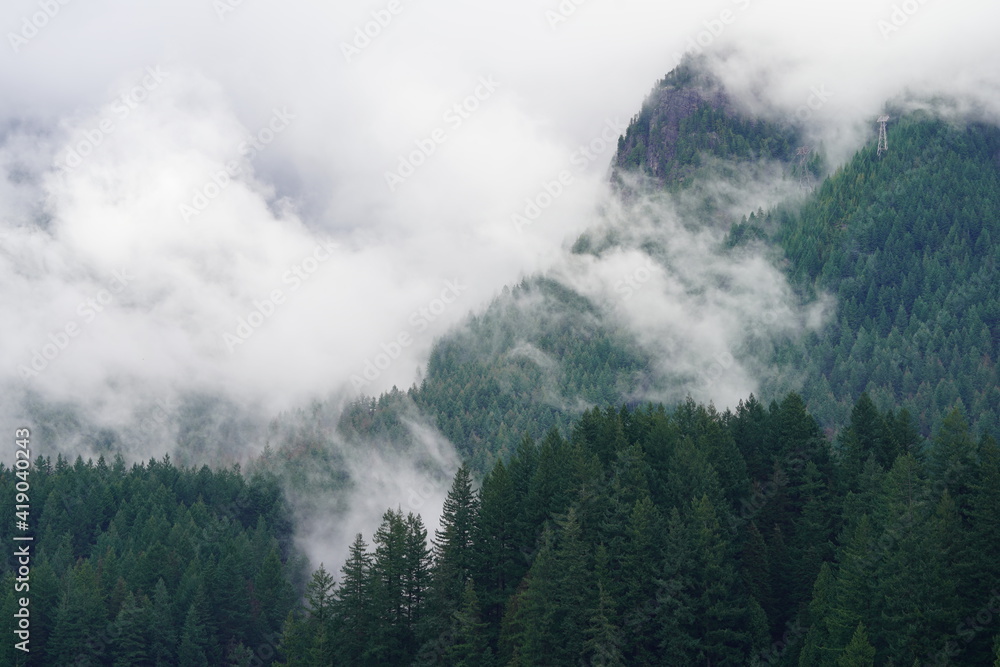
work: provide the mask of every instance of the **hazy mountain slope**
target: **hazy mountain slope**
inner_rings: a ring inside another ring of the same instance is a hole
[[[996,361],[1000,346],[1000,129],[978,125],[955,126],[917,114],[890,126],[891,150],[879,159],[873,146],[866,147],[824,183],[800,211],[782,213],[774,239],[787,252],[789,274],[804,291],[823,290],[837,295],[837,321],[821,334],[811,334],[800,349],[776,358],[802,368],[805,379],[803,395],[822,422],[842,424],[858,395],[866,389],[879,406],[901,405],[914,414],[925,434],[959,398],[975,428],[997,431],[1000,399]]]
[[[552,427],[566,428],[574,414],[589,406],[619,403],[641,385],[648,360],[624,331],[618,330],[585,298],[550,280],[538,279],[525,282],[499,297],[483,314],[472,318],[465,329],[441,341],[434,349],[427,370],[427,378],[412,395],[415,403],[436,416],[439,429],[457,445],[461,453],[479,465],[487,463],[481,459],[483,449],[492,454],[507,455],[525,435],[539,437]]]
[[[866,389],[881,410],[897,404],[909,409],[925,435],[958,398],[964,403],[974,430],[996,430],[999,399],[996,365],[1000,306],[997,273],[1000,178],[997,173],[998,131],[983,127],[955,128],[921,114],[891,125],[892,149],[880,160],[869,145],[819,186],[801,207],[788,205],[733,226],[727,243],[735,247],[763,240],[786,256],[785,271],[806,302],[822,292],[836,296],[836,317],[828,326],[798,339],[784,339],[770,358],[773,373],[760,379],[765,400],[797,388],[823,425],[834,430],[845,424],[851,406]],[[648,389],[650,356],[641,352],[627,332],[607,321],[608,316],[567,286],[531,281],[500,298],[464,331],[444,338],[436,347],[422,384],[411,395],[465,454],[482,466],[492,454],[508,451],[524,433],[537,436],[586,405],[625,401]],[[730,166],[759,155],[761,146],[785,146],[771,155],[788,158],[788,133],[734,116],[721,91],[697,92],[708,83],[688,71],[673,72],[658,87],[619,144],[617,179],[630,170],[654,176],[669,188],[686,179],[684,188],[719,176],[697,168],[706,155],[731,158]],[[606,251],[618,242],[613,235],[581,239],[577,252]],[[715,223],[720,211],[692,210],[694,220]],[[545,295],[545,306],[528,298],[532,292]],[[809,168],[818,169],[819,158],[814,155]],[[664,129],[672,122],[682,134]],[[737,360],[748,350],[732,350]]]

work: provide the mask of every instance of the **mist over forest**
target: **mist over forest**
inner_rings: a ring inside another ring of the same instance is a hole
[[[143,4],[16,0],[3,10],[8,49],[0,59],[0,215],[0,419],[11,435],[0,469],[0,526],[11,553],[0,565],[0,603],[7,617],[2,665],[877,665],[1000,664],[997,549],[1000,315],[1000,57],[993,34],[1000,10],[989,3],[733,0],[708,3],[520,2],[483,7],[442,0],[329,6],[304,0],[272,6],[235,0]]]

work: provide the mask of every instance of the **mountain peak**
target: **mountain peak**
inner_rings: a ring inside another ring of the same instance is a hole
[[[717,77],[710,71],[704,58],[686,56],[678,66],[660,80],[644,102],[640,113],[632,118],[624,136],[620,138],[614,162],[614,180],[620,180],[623,172],[641,173],[668,187],[683,187],[705,163],[707,157],[738,161],[777,160],[791,163],[800,144],[798,131],[788,125],[783,125],[750,116],[738,108]]]

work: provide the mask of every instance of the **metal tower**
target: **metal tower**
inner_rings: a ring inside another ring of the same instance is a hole
[[[887,139],[886,123],[891,117],[887,115],[882,115],[877,120],[880,125],[877,155],[879,157],[888,150]]]

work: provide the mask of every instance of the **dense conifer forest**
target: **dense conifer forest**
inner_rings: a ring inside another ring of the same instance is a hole
[[[336,585],[323,567],[312,574],[304,606],[285,628],[286,664],[599,665],[835,665],[920,664],[986,665],[999,658],[995,623],[1000,571],[993,556],[999,537],[1000,451],[994,438],[973,438],[961,409],[951,409],[934,439],[923,440],[906,410],[880,412],[865,393],[853,407],[848,424],[835,441],[827,440],[797,393],[765,406],[751,395],[731,413],[687,402],[669,411],[660,406],[587,410],[565,436],[553,429],[538,443],[526,437],[509,459],[498,461],[479,485],[465,466],[457,473],[448,495],[440,528],[430,539],[420,517],[389,508],[373,534],[356,536]]]
[[[271,660],[276,656],[284,620],[297,601],[306,570],[304,562],[292,546],[290,517],[279,486],[265,475],[244,476],[238,467],[228,470],[178,468],[167,458],[127,466],[123,459],[69,462],[60,456],[56,460],[40,457],[34,461],[30,477],[36,543],[28,585],[20,594],[30,593],[31,652],[26,656],[6,640],[0,646],[0,663],[7,665],[246,665],[254,658]],[[18,560],[12,548],[4,560],[2,608],[8,637],[14,637],[18,594],[14,589]],[[1,467],[0,492],[14,498],[18,480],[13,469]],[[3,540],[11,545],[15,524],[15,506],[3,505]]]
[[[274,446],[244,468],[176,465],[167,457],[132,463],[113,453],[95,460],[37,457],[32,464],[31,654],[0,643],[0,665],[208,666],[444,665],[469,667],[591,665],[1000,666],[1000,377],[1000,128],[919,111],[894,112],[888,154],[868,144],[830,174],[822,147],[801,147],[801,127],[745,115],[688,62],[659,82],[619,142],[611,179],[625,199],[648,187],[658,196],[685,197],[688,224],[722,225],[721,256],[761,251],[782,269],[800,303],[835,302],[833,319],[798,336],[733,353],[778,370],[730,410],[689,398],[672,402],[642,400],[672,379],[653,373],[651,353],[592,300],[550,275],[530,275],[434,344],[419,384],[341,405],[316,404],[302,428],[274,425]],[[324,449],[331,435],[402,456],[413,443],[405,420],[418,413],[453,444],[463,463],[450,483],[439,529],[411,509],[386,507],[380,523],[358,533],[337,567],[306,561],[287,494],[351,490],[343,452]],[[709,180],[764,167],[802,185],[799,198],[728,219],[729,204],[698,189]],[[5,637],[16,631],[18,557],[11,551],[0,563]],[[596,257],[619,242],[611,234],[580,237],[572,252]],[[0,504],[0,537],[11,545],[16,506]],[[16,497],[17,471],[0,465],[0,497]]]

